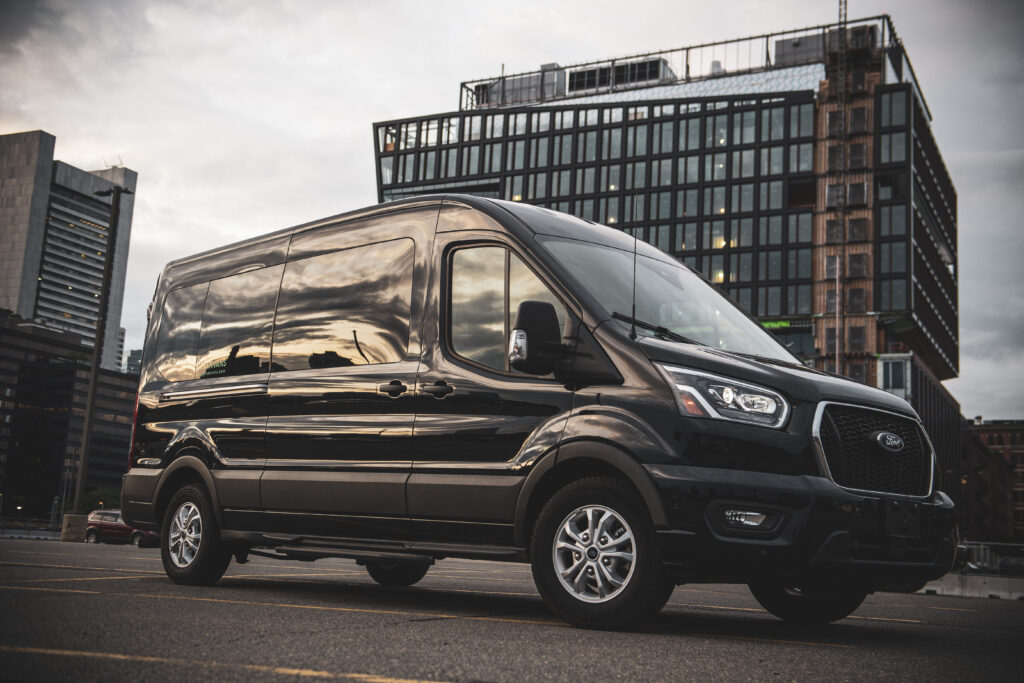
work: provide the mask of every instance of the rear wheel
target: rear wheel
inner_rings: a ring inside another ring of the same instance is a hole
[[[430,566],[429,562],[398,560],[367,561],[365,566],[369,574],[378,584],[389,587],[405,587],[415,584],[424,577]]]
[[[853,613],[862,603],[868,594],[866,590],[854,587],[806,586],[791,585],[787,582],[775,581],[766,581],[750,584],[751,593],[764,608],[777,617],[787,622],[802,625],[820,625],[837,621]]]
[[[97,533],[95,530],[89,530],[85,537],[85,543],[98,543],[99,541]]]
[[[190,484],[183,487],[175,493],[165,513],[161,530],[161,555],[165,571],[170,579],[176,583],[188,585],[210,585],[220,579],[230,563],[231,553],[220,538],[220,531],[206,489],[198,484]]]
[[[628,483],[615,478],[595,477],[573,482],[556,493],[543,508],[535,526],[531,547],[533,576],[539,591],[550,608],[568,622],[581,627],[604,629],[627,628],[653,616],[663,607],[674,589],[674,583],[666,578],[654,540],[653,528],[641,499]]]

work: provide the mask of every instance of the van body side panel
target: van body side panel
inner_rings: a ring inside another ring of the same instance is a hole
[[[382,214],[336,226],[327,226],[294,235],[275,322],[273,371],[269,383],[269,415],[266,434],[268,458],[260,486],[267,530],[289,533],[314,533],[358,537],[405,536],[408,524],[404,487],[411,467],[415,384],[420,354],[419,321],[423,309],[429,250],[437,219],[437,206]]]

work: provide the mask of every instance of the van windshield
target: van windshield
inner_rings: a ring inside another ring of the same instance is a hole
[[[789,363],[799,363],[798,359],[791,354],[757,323],[740,310],[736,305],[687,268],[644,243],[640,243],[636,263],[636,325],[638,334],[687,341],[721,350],[762,357]],[[622,325],[631,326],[634,256],[632,251],[584,241],[538,235],[538,239],[547,252]]]

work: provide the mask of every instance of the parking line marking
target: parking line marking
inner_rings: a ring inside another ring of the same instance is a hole
[[[59,578],[37,579],[10,579],[21,583],[33,583],[56,582],[89,581],[116,580],[133,580],[148,578],[143,576],[133,575],[129,576],[114,576],[92,577]]]
[[[89,567],[73,565],[43,564],[39,563],[17,562],[4,562],[0,561],[0,565],[4,566],[25,567],[52,568],[98,571],[109,571],[113,569],[117,571],[125,571],[137,573],[154,574],[162,575],[166,573],[162,571],[124,568],[98,567]]]
[[[310,669],[300,669],[250,664],[237,664],[205,660],[198,664],[202,666],[299,677],[354,680],[366,683],[434,683],[416,679],[406,679],[362,673],[333,672]],[[167,664],[194,668],[198,663],[193,660],[153,656],[137,655],[28,647],[8,646],[0,645],[0,651],[24,654],[32,654],[100,659],[119,661]]]
[[[916,608],[920,608],[945,611],[969,612],[974,613],[979,612],[979,610],[964,608],[943,607],[920,605],[898,604],[893,605],[897,607]]]

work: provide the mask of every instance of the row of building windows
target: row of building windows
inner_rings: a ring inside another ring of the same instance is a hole
[[[593,136],[595,142],[599,131],[608,141],[614,133],[621,141],[623,130],[635,146],[646,148],[649,133],[654,153],[699,149],[702,143],[707,148],[814,137],[814,107],[813,102],[788,106],[788,125],[785,105],[660,121],[647,121],[647,107],[632,107],[624,108],[504,113],[481,115],[454,115],[437,119],[380,125],[377,129],[378,153],[386,153],[478,141],[596,127],[593,131],[579,132],[580,136]],[[674,113],[674,105],[660,105],[659,112]],[[680,110],[687,106],[687,113],[692,113],[689,105],[680,105]]]

